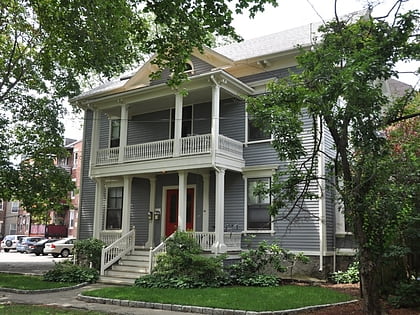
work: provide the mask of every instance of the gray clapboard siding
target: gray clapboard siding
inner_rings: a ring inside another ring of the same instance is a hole
[[[100,113],[99,118],[100,116],[99,127],[100,132],[99,139],[99,147],[100,149],[107,148],[109,147],[110,125],[110,121],[107,116],[103,113]],[[89,132],[89,136],[91,136],[91,132]]]
[[[201,135],[202,134],[209,134],[211,131],[211,103],[200,103],[202,104],[197,104],[193,105],[193,134]]]
[[[245,141],[245,107],[244,102],[236,99],[229,99],[221,101],[220,112],[220,122],[219,124],[220,134],[238,141],[243,142]]]
[[[148,238],[148,230],[149,222],[148,218],[149,204],[150,184],[147,179],[138,178],[134,178],[132,182],[132,191],[130,213],[130,225],[136,227],[136,235],[135,242],[136,246],[143,245],[147,242]]]
[[[94,181],[89,178],[90,155],[91,145],[92,124],[93,118],[93,112],[89,110],[86,110],[84,119],[83,142],[83,150],[81,172],[81,189],[80,202],[79,215],[78,238],[85,239],[93,236],[93,224],[95,196],[95,191],[96,185]]]
[[[128,145],[144,143],[161,140],[165,140],[169,138],[169,128],[170,110],[162,110],[164,111],[153,112],[134,116],[129,120],[128,127],[127,141]]]
[[[224,203],[225,211],[225,231],[230,232],[239,232],[244,230],[244,181],[241,173],[226,171],[225,176],[225,205]]]

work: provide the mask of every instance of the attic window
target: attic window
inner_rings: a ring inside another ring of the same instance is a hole
[[[187,61],[184,65],[184,72],[188,74],[193,74],[194,72],[194,70],[193,65],[191,61]]]

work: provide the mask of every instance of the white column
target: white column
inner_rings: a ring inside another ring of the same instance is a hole
[[[93,221],[93,233],[92,237],[95,238],[99,239],[100,237],[100,232],[102,231],[103,227],[102,221],[104,208],[103,209],[104,191],[104,184],[102,179],[100,178],[96,178],[95,181],[96,181],[95,196],[94,214]]]
[[[218,148],[219,123],[220,109],[220,89],[219,85],[213,85],[212,88],[212,121],[211,130],[213,149],[212,147],[213,157],[213,161],[215,158],[215,153]]]
[[[212,252],[217,254],[219,253],[223,253],[227,252],[227,247],[224,242],[224,192],[225,170],[223,169],[216,169],[216,194],[215,207],[216,205],[215,214],[215,242],[212,247]]]
[[[203,182],[203,210],[202,227],[202,231],[204,232],[208,232],[209,230],[209,188],[210,174],[208,173],[204,173],[206,174],[202,174]]]
[[[179,156],[180,154],[180,140],[182,136],[182,117],[183,101],[183,97],[180,93],[176,93],[175,98],[175,116],[174,137],[174,156]]]
[[[149,179],[150,186],[149,203],[149,210],[150,212],[154,212],[155,208],[156,186],[156,177],[154,176],[150,178]],[[146,247],[154,247],[154,226],[155,222],[154,219],[154,215],[152,215],[152,219],[148,221],[148,239],[146,243]]]
[[[90,166],[95,166],[96,164],[97,151],[99,150],[99,144],[100,124],[100,114],[98,110],[94,110],[93,112],[91,136],[90,155]],[[89,172],[91,171],[90,169]]]
[[[121,113],[120,118],[121,116],[120,123],[120,135],[119,156],[119,163],[123,162],[124,160],[124,154],[125,148],[127,144],[128,123],[128,105],[126,104],[122,104],[121,107]]]
[[[131,206],[132,184],[132,177],[130,176],[124,176],[123,197],[122,221],[122,234],[127,234],[130,230],[130,218]]]
[[[179,192],[178,199],[178,230],[183,231],[187,230],[186,229],[186,221],[187,191],[187,172],[183,171],[179,171],[181,172],[178,172],[179,181],[178,194]]]

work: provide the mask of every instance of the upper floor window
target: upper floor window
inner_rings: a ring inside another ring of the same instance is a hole
[[[11,212],[13,213],[17,213],[19,209],[19,201],[12,201],[11,208]]]
[[[252,119],[251,117],[248,117],[247,125],[248,127],[248,142],[259,141],[265,140],[269,140],[271,139],[271,135],[265,132],[253,124]]]
[[[181,137],[186,137],[192,135],[193,129],[193,106],[184,106],[182,112],[182,122],[181,133]],[[175,135],[175,108],[171,108],[171,119],[170,134],[170,138],[173,139]]]
[[[114,119],[112,121],[111,119],[110,130],[110,147],[119,147],[120,145],[120,120]]]
[[[73,155],[73,168],[77,168],[78,164],[78,159],[79,157],[78,152],[74,152]]]
[[[263,196],[255,194],[256,186],[263,184],[269,188],[271,184],[271,178],[267,177],[261,178],[251,178],[247,179],[247,230],[271,230],[271,217],[268,208],[271,202],[269,195]]]
[[[106,230],[117,229],[122,229],[122,218],[123,196],[123,187],[109,187],[108,190],[107,206],[106,221]]]

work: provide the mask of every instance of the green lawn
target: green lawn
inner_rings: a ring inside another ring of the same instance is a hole
[[[28,305],[0,305],[0,315],[29,315],[27,314],[34,315],[102,315],[105,313],[84,310],[72,309],[67,309],[50,306]]]
[[[57,288],[64,287],[74,286],[76,284],[74,283],[53,282],[43,281],[41,276],[34,276],[14,274],[0,273],[0,288],[12,288],[26,290],[37,290]]]
[[[307,306],[341,302],[355,299],[352,297],[330,289],[313,286],[304,286],[287,285],[276,287],[229,287],[197,289],[159,289],[128,287],[116,287],[99,289],[83,292],[84,295],[98,297],[128,300],[163,303],[168,304],[188,305],[254,311],[268,311],[292,309]]]

